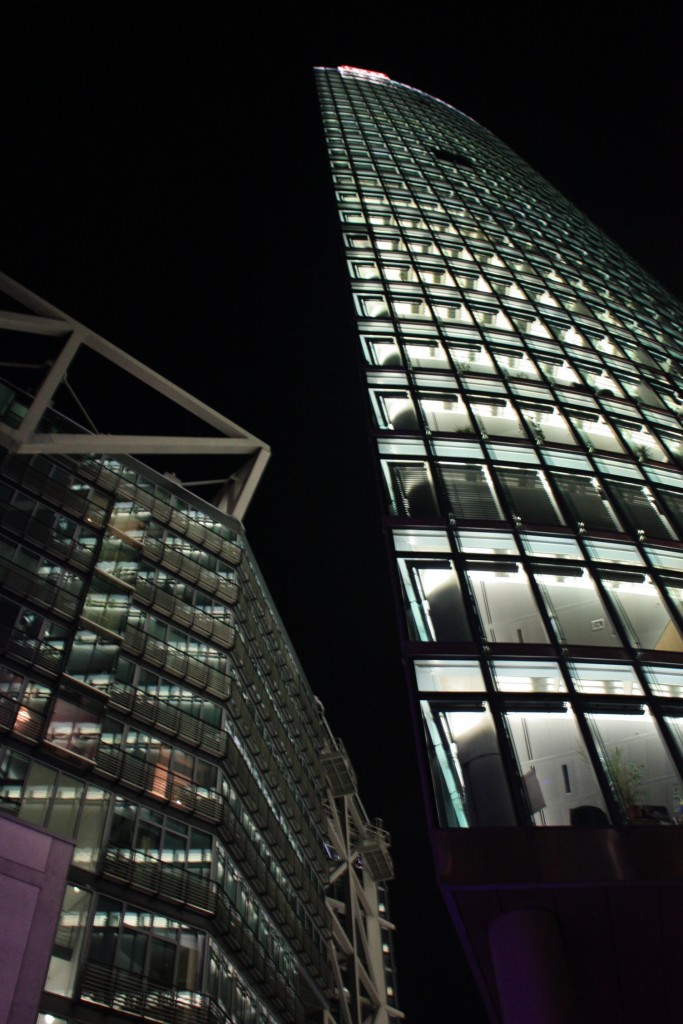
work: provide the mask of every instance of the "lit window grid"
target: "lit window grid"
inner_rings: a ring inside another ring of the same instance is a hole
[[[572,215],[578,220],[578,224],[572,224],[570,234],[572,235],[576,235],[576,229],[578,226],[581,230],[580,234],[584,233],[589,229],[593,235],[593,239],[600,237],[593,233],[592,230],[582,218],[577,218],[573,211],[567,206],[568,215]],[[395,168],[398,175],[404,178],[403,164],[405,160],[405,153],[398,152],[397,156],[398,160],[395,164]],[[526,166],[517,161],[520,165],[522,173],[517,184],[522,184],[522,174],[524,182],[528,177],[530,172]],[[485,134],[477,126],[473,126],[472,123],[463,118],[463,125],[460,126],[461,130],[466,132],[468,128],[474,127],[479,133]],[[557,198],[556,194],[546,184],[541,182],[541,179],[537,179],[544,191],[550,194],[550,196],[556,199]],[[617,250],[613,250],[612,259],[618,261],[618,266],[620,266],[623,261],[623,257],[619,254]],[[626,305],[626,309],[629,303],[628,298],[629,292],[628,287],[624,288],[621,296]],[[501,191],[500,187],[497,182],[494,182],[489,190],[495,195],[496,191]],[[528,221],[530,214],[535,212],[529,209],[529,204],[527,204],[527,208],[524,212],[524,217],[526,221]],[[412,139],[412,152],[416,152],[419,146],[419,140]],[[391,139],[389,139],[386,144],[386,151],[383,158],[386,159],[386,155],[391,151]],[[537,193],[534,198],[534,205],[537,210],[539,204],[538,185],[537,187]],[[485,169],[478,165],[477,170],[479,178],[485,173]],[[503,185],[502,192],[509,196],[510,194],[508,185]],[[440,177],[447,173],[453,173],[440,168]],[[433,166],[429,168],[429,173],[434,174],[434,169]],[[458,139],[459,148],[462,148],[462,139]],[[510,154],[507,155],[516,162],[516,158]],[[508,209],[510,206],[514,207],[514,200],[512,203],[508,203]],[[642,287],[639,279],[639,291],[642,292]],[[498,167],[495,172],[500,176],[500,170]],[[481,185],[477,185],[477,190],[482,191]],[[652,325],[657,328],[656,320],[654,320]],[[463,174],[459,174],[459,180],[462,181]],[[404,102],[405,97],[401,96],[401,102]],[[414,146],[416,141],[418,142],[418,147]],[[553,250],[553,256],[555,256],[556,250]],[[552,227],[553,225],[549,223],[548,228]],[[555,209],[555,223],[557,218]],[[610,278],[610,282],[613,287],[613,283]],[[662,290],[656,288],[658,292]]]
[[[359,325],[366,339],[364,350],[368,362],[381,365],[381,360],[373,358],[373,348],[367,344],[367,337],[376,331],[386,350],[398,353],[398,364],[408,368],[408,387],[394,393],[404,395],[416,411],[415,429],[428,437],[431,429],[416,417],[421,415],[420,398],[426,394],[414,388],[404,342],[413,325],[397,318],[391,296],[407,290],[397,283],[411,281],[420,287],[414,289],[415,305],[425,310],[425,319],[429,318],[429,334],[432,342],[438,337],[447,367],[458,381],[460,367],[453,364],[439,318],[433,316],[434,292],[430,293],[434,272],[442,274],[440,284],[443,285],[448,274],[451,278],[449,286],[465,306],[472,302],[473,288],[462,288],[462,261],[455,265],[450,252],[444,253],[440,245],[443,230],[460,233],[461,254],[469,244],[467,255],[476,270],[480,288],[490,288],[500,299],[499,308],[510,314],[514,324],[514,314],[531,314],[546,331],[546,340],[534,344],[526,333],[508,330],[501,342],[514,340],[529,365],[536,368],[537,375],[544,377],[554,399],[554,408],[562,413],[572,409],[572,393],[557,389],[555,377],[541,366],[541,374],[538,374],[540,356],[548,354],[551,366],[559,359],[565,371],[587,386],[597,387],[598,395],[589,403],[611,429],[625,456],[636,456],[645,462],[654,452],[654,461],[671,462],[678,454],[681,433],[677,415],[672,417],[657,412],[651,406],[661,409],[662,404],[651,388],[662,388],[662,400],[674,414],[678,414],[677,392],[679,387],[675,374],[680,368],[669,356],[672,339],[670,335],[663,338],[654,306],[661,304],[662,292],[655,286],[655,299],[643,296],[642,277],[638,272],[629,280],[628,267],[618,252],[606,253],[605,267],[600,275],[593,272],[585,275],[590,280],[576,280],[576,271],[565,259],[567,277],[563,279],[550,264],[536,256],[498,247],[498,258],[487,255],[491,242],[497,241],[485,224],[476,225],[475,206],[478,199],[470,194],[467,218],[473,226],[467,229],[483,236],[470,239],[454,218],[451,225],[429,218],[434,204],[420,208],[419,197],[417,202],[423,221],[412,226],[401,223],[401,205],[409,173],[406,169],[406,150],[398,151],[393,169],[402,179],[388,226],[372,225],[382,214],[375,211],[390,204],[390,180],[384,175],[383,185],[386,195],[377,203],[378,197],[365,189],[365,217],[356,218],[358,228],[368,225],[368,232],[362,236],[362,246],[354,244],[354,235],[347,234],[349,260],[356,260],[361,248],[363,257],[375,257],[365,264],[371,270],[354,276],[369,281],[379,280],[383,285],[383,298],[380,300],[387,312],[382,319],[388,319],[390,330],[374,318]],[[668,373],[656,370],[654,365],[645,373],[634,374],[635,365],[623,356],[653,364],[653,359],[648,354],[648,349],[663,363]],[[563,244],[553,230],[558,218],[548,218],[544,241],[550,246]],[[649,317],[643,317],[642,310],[634,310],[628,294],[638,295],[649,307]],[[375,166],[376,180],[356,183],[359,198],[363,194],[363,184],[373,187],[383,178],[381,166]],[[410,246],[429,246],[429,263],[417,259]],[[458,400],[466,404],[468,400],[468,382],[475,391],[483,382],[481,380],[465,382]],[[496,353],[486,346],[491,344],[491,337],[483,335],[480,350],[486,353],[493,366]],[[586,451],[588,459],[593,448],[577,430],[574,444]],[[667,473],[671,486],[681,490],[683,481],[677,473]],[[540,283],[546,296],[546,302],[539,301],[537,291],[534,302],[530,300],[535,285]],[[554,310],[561,310],[563,326],[558,326],[549,311],[543,309],[546,304]],[[500,193],[506,196],[506,213],[514,213],[514,202],[507,202],[510,192],[507,183]],[[504,372],[498,360],[499,375],[507,382],[515,373],[506,365]],[[539,444],[540,463],[544,460],[544,438],[530,438]],[[508,303],[500,295],[515,290],[515,304]],[[356,83],[345,83],[355,94],[366,94]],[[502,266],[487,274],[486,263],[494,261]],[[383,128],[383,142],[389,151],[393,143]],[[642,469],[630,470],[627,475],[643,478]],[[676,622],[678,611],[669,603],[669,613]],[[642,387],[649,400],[644,402],[637,392]],[[514,394],[506,395],[513,408],[517,405]],[[528,169],[523,169],[523,184],[528,185]],[[352,170],[354,155],[351,152],[347,170]],[[376,423],[378,428],[391,428],[387,422]],[[408,129],[410,119],[403,119],[402,129]],[[372,167],[370,150],[366,152],[368,166]],[[387,373],[387,387],[396,374]],[[433,257],[442,255],[442,260],[436,266]],[[564,651],[559,652],[558,663],[563,663]],[[457,148],[462,151],[462,139],[458,136]],[[460,188],[459,199],[466,195],[466,189]],[[597,236],[587,241],[591,249]],[[338,92],[342,92],[338,81],[333,83]],[[347,100],[347,116],[353,113]],[[479,178],[483,175],[480,163],[477,169]],[[401,252],[400,261],[390,255]],[[659,437],[656,432],[657,427],[665,431]],[[487,250],[482,249],[481,242],[486,240]],[[554,267],[557,266],[556,253],[553,253]],[[538,194],[533,199],[538,210]],[[596,478],[602,477],[596,465]],[[634,448],[642,438],[640,450]],[[370,111],[371,124],[376,115]],[[637,649],[632,652],[635,658],[640,653]],[[605,393],[610,394],[604,407]],[[380,90],[373,90],[373,100]],[[576,351],[580,344],[586,351]],[[582,231],[587,227],[581,218]],[[659,333],[659,339],[653,336],[653,331]],[[457,548],[453,552],[457,564]],[[432,480],[439,476],[432,471]],[[378,105],[384,97],[377,97]],[[662,599],[668,603],[668,594]],[[632,399],[640,398],[637,405]],[[544,270],[548,280],[543,280]],[[645,466],[645,473],[652,472]],[[470,424],[476,421],[470,416]],[[627,648],[628,642],[622,633]],[[344,220],[344,209],[340,211]]]
[[[110,525],[117,520],[116,508],[108,493],[91,489],[87,472],[82,480],[71,474],[70,487],[63,487],[70,472],[46,459],[14,460],[10,457],[3,465],[3,498],[7,500],[3,512],[1,545],[4,556],[3,577],[18,619],[23,613],[21,598],[27,600],[26,613],[34,624],[44,616],[36,614],[35,607],[69,625],[79,612],[96,616],[106,592],[100,585],[109,577],[115,580],[118,568],[122,567],[119,604],[129,620],[132,614],[142,621],[147,613],[137,609],[130,595],[133,586],[127,575],[129,562],[111,562],[111,550],[102,545],[102,536],[95,527],[80,526],[73,517],[60,515],[58,509],[62,494],[57,498],[57,483],[51,483],[51,473],[63,491],[65,507],[80,509],[85,524],[97,520],[96,512],[110,507]],[[147,518],[134,533],[140,546],[129,550],[126,557],[132,555],[147,584],[153,579],[160,589],[190,600],[189,609],[194,604],[213,609],[212,619],[232,621],[233,609],[215,604],[215,598],[190,586],[182,574],[173,577],[168,573],[158,573],[152,563],[145,563],[139,554],[147,540],[158,537],[163,530],[161,523],[190,512],[195,523],[202,521],[194,509],[184,508],[178,500],[169,502],[169,495],[162,491],[151,499],[148,481],[141,477],[147,495],[146,502],[136,510],[146,510],[153,500],[169,503],[161,519]],[[317,720],[317,711],[302,708],[298,689],[293,680],[298,670],[288,651],[278,643],[273,633],[273,623],[264,619],[256,625],[251,621],[248,629],[263,635],[268,657],[277,661],[281,681],[289,691],[288,701],[296,704],[296,711],[290,712],[287,722],[296,721],[295,730],[301,738],[291,746],[306,775],[311,773],[306,723]],[[54,684],[43,685],[39,694],[33,681],[25,675],[22,682],[14,670],[9,671],[11,692],[3,693],[18,710],[14,729],[20,737],[34,742],[38,738],[24,728],[46,717],[37,708],[44,710],[51,703],[57,688]],[[240,802],[226,776],[222,786],[218,784],[219,764],[204,757],[197,757],[194,747],[188,752],[176,738],[168,740],[169,765],[178,754],[184,762],[189,759],[194,766],[188,775],[184,766],[184,785],[208,796],[213,792],[232,792],[230,804],[239,809]],[[299,837],[294,835],[281,812],[282,801],[269,796],[268,785],[260,771],[244,750],[251,774],[300,859],[311,889],[322,888],[310,855],[301,848]],[[56,558],[75,562],[77,572],[41,554],[32,554],[31,540],[42,550],[44,538],[34,532],[30,522],[23,532],[14,512],[30,508],[35,514],[34,527],[39,530],[47,512],[59,521],[53,540]],[[289,800],[296,793],[300,814],[307,821],[320,820],[321,812],[318,779],[311,775],[311,786],[299,793],[297,787],[285,786]],[[227,574],[239,579],[242,590],[259,591],[258,575],[247,567],[248,557],[246,553],[240,566]],[[112,461],[102,472],[121,477],[120,488],[130,493],[134,474]],[[261,838],[255,825],[245,818],[244,823],[250,834],[250,841],[260,846],[264,862],[270,862],[269,844]],[[149,746],[160,747],[160,741],[150,737],[137,726],[126,725],[123,717],[121,735],[132,729],[137,744],[146,737]],[[206,552],[198,545],[191,547],[185,538],[175,536],[186,556],[203,559]],[[77,535],[86,537],[88,545],[84,553],[72,544],[61,544],[61,532],[68,538]],[[277,885],[284,891],[291,889],[288,900],[298,902],[298,897],[281,871]],[[188,650],[196,646],[210,660],[205,640],[186,637]],[[44,492],[57,509],[35,499]],[[65,635],[68,630],[51,625],[51,635]],[[303,794],[316,794],[307,807],[303,802]],[[35,762],[23,755],[13,754],[9,746],[10,756],[19,756],[28,765]],[[55,646],[55,652],[64,655],[64,640]],[[274,743],[272,748],[276,758],[282,757],[279,746]],[[207,771],[211,777],[208,788],[201,783]],[[315,935],[319,926],[309,921],[309,931]],[[287,736],[292,730],[283,721],[281,729]],[[68,699],[71,691],[60,688],[59,694]],[[220,549],[221,541],[214,537],[213,550]],[[316,839],[315,850],[319,855],[323,844]],[[206,527],[216,526],[208,515]],[[77,813],[72,816],[75,829],[79,818]],[[236,537],[229,533],[225,538],[234,543]],[[18,537],[25,537],[29,545],[19,543]],[[28,575],[34,576],[32,587],[28,586]],[[93,647],[93,636],[88,636],[87,645]],[[146,527],[155,528],[149,539]],[[210,705],[202,693],[196,697]],[[237,682],[240,675],[238,671],[231,673]],[[86,793],[82,782],[73,780]],[[124,509],[124,518],[130,519],[130,513]],[[84,562],[88,563],[89,573],[84,571]],[[272,719],[265,731],[273,729]],[[97,786],[88,790],[103,792]],[[94,865],[82,864],[92,871]],[[307,917],[302,904],[302,916]],[[277,717],[282,715],[279,705]],[[95,560],[89,555],[97,553]]]

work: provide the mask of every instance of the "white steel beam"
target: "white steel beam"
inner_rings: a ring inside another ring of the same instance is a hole
[[[17,429],[0,423],[0,442],[16,454],[27,455],[46,453],[54,455],[117,455],[134,454],[250,456],[249,462],[225,480],[216,502],[220,509],[240,519],[244,516],[270,456],[270,449],[264,442],[200,400],[97,334],[89,331],[76,321],[5,275],[0,274],[0,290],[32,312],[26,313],[0,309],[0,328],[52,338],[56,346],[62,345]],[[212,437],[84,433],[35,433],[80,347],[86,347],[167,399],[221,435]]]

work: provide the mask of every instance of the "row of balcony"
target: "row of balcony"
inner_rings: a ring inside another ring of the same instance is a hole
[[[219,600],[228,605],[235,605],[239,596],[239,589],[236,583],[217,573],[203,567],[186,555],[160,541],[150,538],[146,538],[142,540],[141,549],[143,556],[153,563],[160,564],[174,574],[208,593],[216,596]]]
[[[42,674],[52,678],[58,675],[62,668],[64,657],[64,647],[61,641],[54,645],[46,641],[29,637],[17,630],[7,627],[0,627],[0,647],[14,660],[23,665],[39,670]]]
[[[32,604],[50,611],[62,619],[70,622],[74,621],[78,613],[81,598],[47,579],[43,578],[0,556],[0,583],[5,590],[21,598],[29,598]]]
[[[87,496],[81,491],[74,490],[50,475],[51,464],[41,458],[28,462],[26,457],[7,456],[4,460],[0,471],[4,477],[59,509],[63,510],[76,519],[98,528],[103,526],[110,502],[102,495],[92,492]]]
[[[232,682],[226,670],[220,671],[195,658],[191,657],[183,652],[149,636],[146,631],[127,625],[121,637],[121,649],[137,658],[147,662],[152,666],[163,670],[173,677],[181,679],[222,699],[229,699]]]
[[[196,747],[210,755],[221,758],[226,754],[228,735],[225,730],[218,729],[179,709],[169,702],[128,685],[116,682],[107,690],[109,706],[118,710],[140,722],[154,726],[161,731],[178,738],[192,747]]]
[[[110,1008],[119,1013],[138,1017],[161,1024],[226,1024],[226,1015],[224,1010],[208,996],[201,993],[162,987],[142,976],[113,967],[87,962],[81,980],[81,1000]]]
[[[238,565],[242,557],[242,550],[233,542],[228,540],[215,531],[198,523],[148,491],[135,485],[132,481],[125,479],[104,465],[101,461],[93,459],[83,459],[78,462],[79,473],[106,492],[116,495],[118,499],[129,500],[148,510],[153,518],[181,536],[185,536],[199,546],[223,559],[233,565]]]
[[[295,993],[289,980],[234,906],[230,902],[225,893],[216,883],[192,874],[185,869],[172,866],[150,857],[139,851],[110,849],[106,853],[101,874],[117,883],[192,909],[215,919],[215,925],[226,946],[233,952],[279,1009],[284,1012],[289,1020],[299,1021],[301,1008],[297,1011]]]
[[[137,578],[133,586],[133,595],[136,602],[143,606],[150,607],[175,623],[197,635],[209,639],[226,650],[232,650],[235,644],[235,630],[219,620],[186,603],[159,587],[141,578]]]

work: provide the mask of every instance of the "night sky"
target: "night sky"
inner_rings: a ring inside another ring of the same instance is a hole
[[[0,269],[158,370],[272,445],[274,456],[246,521],[248,535],[312,686],[351,753],[369,815],[382,817],[392,833],[397,879],[392,889],[401,1002],[411,1024],[450,1021],[477,1024],[485,1019],[432,882],[381,532],[342,252],[311,68],[345,63],[378,70],[456,105],[501,137],[677,295],[683,294],[682,217],[679,199],[681,78],[676,7],[669,3],[653,5],[659,16],[609,23],[607,15],[581,4],[502,16],[481,6],[475,14],[439,4],[427,28],[412,17],[400,23],[386,7],[382,24],[348,7],[335,14],[339,28],[264,10],[228,17],[218,3],[205,3],[182,15],[159,4],[41,5],[3,29]],[[177,432],[179,425],[170,411],[152,403],[139,410],[112,378],[103,397],[83,398],[100,430]]]

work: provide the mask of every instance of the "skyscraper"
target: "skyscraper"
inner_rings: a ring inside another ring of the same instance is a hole
[[[385,883],[392,873],[388,834],[363,808],[344,746],[330,731],[322,706],[310,689],[246,540],[241,520],[269,454],[263,442],[7,278],[0,280],[0,335],[6,372],[13,376],[37,372],[37,386],[29,394],[9,382],[0,383],[0,892],[4,903],[0,1015],[14,1024],[50,1024],[142,1019],[174,1024],[185,1022],[384,1024],[403,1015],[397,1010]],[[174,403],[176,418],[195,416],[203,431],[175,437],[99,434],[87,410],[99,407],[98,383],[129,405],[120,414],[121,429],[130,431],[130,404],[136,383]],[[132,456],[217,454],[223,461],[223,481],[207,481],[219,495],[214,505]]]
[[[680,1020],[676,975],[683,853],[683,631],[683,322],[679,305],[543,179],[484,128],[446,104],[374,71],[345,67],[316,71],[367,385],[368,406],[424,793],[438,881],[493,1019],[508,1022]]]

